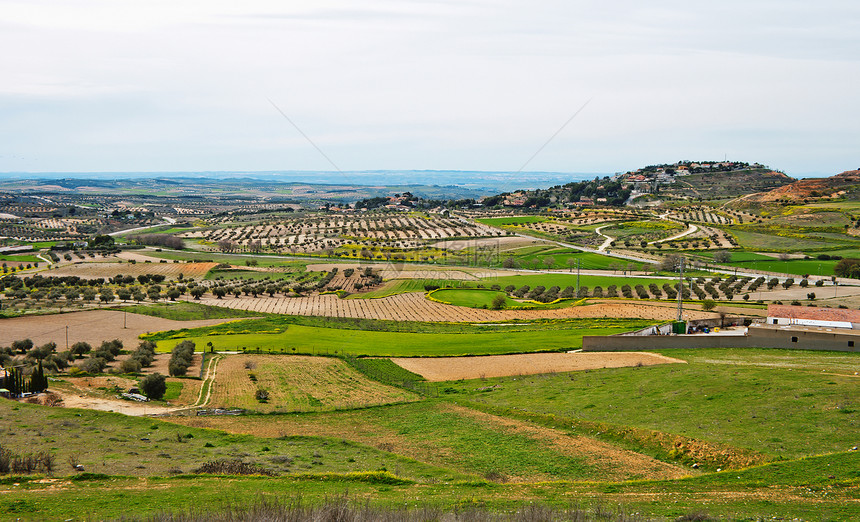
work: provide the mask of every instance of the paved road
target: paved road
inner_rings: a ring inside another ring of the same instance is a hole
[[[109,233],[108,236],[115,236],[133,232],[136,232],[163,226],[166,225],[171,225],[176,223],[175,219],[167,217],[163,217],[166,223],[162,223],[154,225],[123,230]]]

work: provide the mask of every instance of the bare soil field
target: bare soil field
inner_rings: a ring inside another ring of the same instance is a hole
[[[132,251],[128,251],[123,251],[116,254],[115,253],[115,257],[128,261],[133,261],[137,263],[145,263],[148,261],[152,263],[159,263],[161,260],[161,258],[150,256],[145,254],[146,250]]]
[[[49,271],[47,275],[58,276],[76,276],[87,279],[102,278],[110,278],[120,274],[134,276],[145,274],[158,274],[163,275],[168,279],[175,279],[181,274],[186,278],[202,278],[217,263],[141,263],[113,262],[78,262]]]
[[[389,262],[391,263],[317,263],[307,265],[307,271],[329,272],[335,267],[340,271],[350,268],[360,271],[371,266],[386,282],[392,279],[425,279],[464,280],[473,281],[488,277],[501,277],[520,274],[518,272],[507,270],[486,269],[462,267],[441,267],[434,265],[424,265],[408,263]]]
[[[640,365],[647,366],[660,364],[685,363],[685,361],[647,352],[592,352],[588,353],[547,353],[470,357],[408,358],[392,358],[392,361],[405,369],[417,374],[432,382],[466,379],[470,379],[551,373],[607,368],[627,367]]]
[[[449,240],[436,242],[430,245],[434,247],[453,250],[461,250],[469,248],[492,246],[498,245],[505,250],[540,244],[554,245],[554,243],[544,241],[528,239],[517,236],[502,236],[491,238],[481,238],[462,240]]]
[[[92,310],[87,311],[38,316],[28,316],[13,318],[0,319],[0,345],[7,346],[15,340],[30,338],[37,346],[49,342],[56,342],[59,352],[66,349],[66,332],[68,327],[68,340],[69,346],[80,340],[97,347],[103,340],[120,339],[126,348],[135,348],[139,341],[139,335],[151,332],[214,325],[235,319],[220,319],[185,321],[178,321],[130,313],[126,314],[124,327],[124,312],[111,310]]]
[[[333,358],[304,356],[252,355],[228,355],[219,363],[212,390],[211,405],[217,407],[237,407],[262,412],[323,411],[342,408],[352,408],[416,400],[418,396],[410,392],[370,380],[341,360]],[[268,391],[268,402],[260,402],[254,397],[259,388]]]
[[[406,293],[377,299],[341,299],[334,295],[315,295],[304,297],[244,297],[219,299],[207,296],[199,301],[204,304],[260,312],[295,315],[364,318],[375,319],[418,321],[467,322],[484,322],[507,321],[519,319],[611,317],[616,318],[640,318],[658,321],[671,320],[677,315],[675,305],[671,303],[650,303],[606,302],[566,308],[539,310],[487,310],[442,304],[424,298],[424,293]],[[719,314],[697,310],[686,310],[685,317],[689,319],[717,318]]]

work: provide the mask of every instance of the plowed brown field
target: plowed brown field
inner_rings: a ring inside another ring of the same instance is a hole
[[[65,265],[49,273],[53,276],[76,276],[87,279],[102,278],[110,278],[120,274],[134,276],[145,274],[162,274],[168,279],[175,279],[181,274],[186,278],[202,278],[217,263],[138,263],[132,264],[124,262],[81,262],[75,264]]]
[[[545,318],[640,318],[658,321],[671,320],[676,316],[677,311],[671,303],[630,303],[624,302],[602,303],[548,310],[488,310],[449,305],[431,301],[425,298],[423,293],[406,293],[378,299],[341,299],[332,294],[292,298],[286,297],[247,297],[218,299],[208,296],[198,301],[205,304],[258,312],[295,315],[363,318],[411,321],[479,322],[509,321],[519,319],[525,320]],[[717,318],[718,314],[686,309],[685,314],[688,319]]]
[[[548,353],[469,357],[411,358],[391,358],[396,364],[433,382],[453,380],[563,372],[592,369],[626,367],[640,365],[647,366],[674,363],[685,363],[685,361],[651,353],[641,352],[590,352],[586,353]]]
[[[186,321],[178,321],[130,313],[125,318],[126,329],[123,327],[124,321],[123,312],[110,310],[94,310],[88,311],[39,316],[27,316],[14,318],[0,319],[0,346],[8,346],[15,340],[30,338],[37,345],[53,341],[60,351],[65,350],[67,326],[69,346],[79,341],[87,342],[95,347],[105,340],[120,339],[126,348],[135,348],[139,341],[137,336],[149,332],[206,326],[222,323],[234,319],[221,319]]]

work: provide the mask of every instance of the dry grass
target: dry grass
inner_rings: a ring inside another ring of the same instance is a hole
[[[228,356],[219,364],[210,405],[218,407],[236,407],[265,412],[276,411],[323,411],[416,400],[418,396],[410,392],[371,381],[339,359],[306,356],[244,355]],[[259,402],[256,397],[258,388],[268,391],[268,402]]]

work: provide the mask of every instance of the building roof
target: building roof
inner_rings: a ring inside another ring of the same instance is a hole
[[[768,317],[814,320],[819,321],[837,321],[853,323],[860,323],[860,310],[840,309],[786,305],[776,305],[772,304],[768,306]]]

